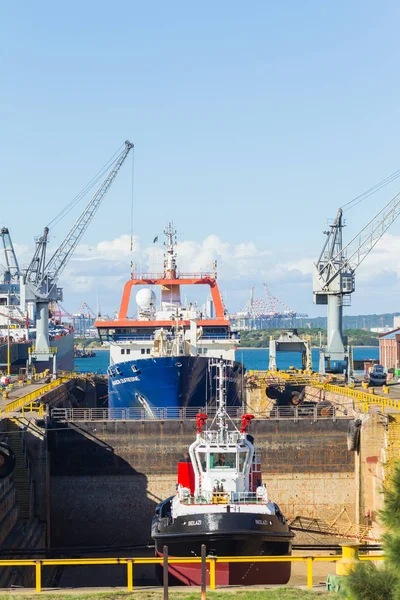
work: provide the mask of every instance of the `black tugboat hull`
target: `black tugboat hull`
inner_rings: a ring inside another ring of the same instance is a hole
[[[192,557],[201,555],[201,546],[205,543],[207,552],[220,558],[224,556],[285,556],[291,554],[291,546],[294,535],[289,529],[283,516],[248,513],[214,513],[198,514],[178,518],[173,521],[169,518],[157,518],[153,519],[152,534],[158,556],[163,553],[163,546],[167,546],[170,557]],[[216,585],[238,585],[285,584],[290,580],[291,562],[262,563],[246,562],[244,563],[216,563]],[[169,567],[169,574],[185,585],[200,585],[200,564],[176,564]]]

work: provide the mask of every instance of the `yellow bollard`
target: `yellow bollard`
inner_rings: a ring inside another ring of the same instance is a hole
[[[36,592],[39,593],[41,592],[41,561],[37,559],[35,567],[36,581]]]
[[[307,557],[307,588],[311,589],[313,585],[313,557]]]
[[[216,559],[213,557],[209,557],[210,561],[210,577],[209,581],[210,585],[210,590],[213,591],[216,589]]]
[[[336,575],[347,575],[352,568],[358,563],[359,559],[358,551],[359,547],[359,544],[345,545],[341,544],[342,550],[342,559],[336,562]]]
[[[133,561],[132,559],[128,559],[127,564],[127,590],[129,591],[133,591]]]
[[[387,386],[384,386],[382,387],[383,393],[388,394],[389,394],[390,390],[391,389]]]

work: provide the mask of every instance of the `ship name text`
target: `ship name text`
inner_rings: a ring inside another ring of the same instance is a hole
[[[138,381],[141,379],[137,376],[135,376],[131,377],[121,378],[117,380],[112,380],[112,383],[115,387],[115,385],[119,385],[125,383]]]

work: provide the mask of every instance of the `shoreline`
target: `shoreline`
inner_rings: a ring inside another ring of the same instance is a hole
[[[249,350],[254,351],[269,351],[269,346],[257,347],[237,346],[236,353]],[[109,351],[109,347],[91,345],[85,346],[79,343],[74,344],[80,348],[96,351],[105,351],[103,352]],[[369,348],[374,349],[376,348],[379,349],[379,346],[351,346],[354,348],[360,348],[365,349]],[[319,346],[312,346],[312,350],[319,350]]]
[[[255,347],[239,346],[235,352],[239,352],[245,350],[269,350],[268,346],[259,347]],[[379,350],[379,346],[368,346],[360,345],[358,346],[352,346],[352,348],[378,348]],[[312,346],[313,351],[315,349],[319,350],[321,348],[318,346]]]

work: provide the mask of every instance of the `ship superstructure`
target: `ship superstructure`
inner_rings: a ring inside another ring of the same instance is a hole
[[[254,440],[246,431],[254,416],[250,414],[243,414],[240,431],[227,414],[226,397],[227,363],[221,360],[211,362],[216,372],[218,400],[216,413],[209,428],[204,428],[209,418],[207,414],[197,414],[197,437],[189,448],[190,461],[178,462],[178,478],[177,493],[158,505],[152,525],[152,536],[155,542],[157,553],[162,554],[163,544],[168,546],[170,556],[199,556],[202,544],[206,545],[208,553],[223,556],[283,555],[290,553],[293,535],[278,507],[269,497],[266,485],[262,483],[259,455],[253,444]],[[244,564],[233,564],[231,569],[226,565],[216,574],[220,584],[285,583],[290,577],[290,563],[284,564],[282,570],[276,564],[272,567]],[[199,585],[199,572],[195,565],[171,565],[171,573],[186,584]]]
[[[236,348],[239,343],[239,336],[232,328],[224,307],[217,282],[216,263],[214,271],[205,273],[180,273],[177,266],[176,245],[176,232],[171,222],[164,231],[166,237],[163,273],[132,273],[132,277],[125,285],[118,318],[112,321],[99,321],[95,323],[102,341],[110,345],[109,390],[109,407],[114,408],[123,408],[135,406],[154,407],[176,407],[192,405],[204,401],[208,362],[209,358],[222,358],[233,362]],[[206,311],[200,310],[195,302],[182,302],[181,296],[182,286],[207,286],[212,300],[208,302]],[[241,365],[234,363],[228,399],[239,403],[237,390],[240,386],[235,373],[241,373]],[[135,318],[128,318],[129,302],[133,288],[140,288],[136,295],[137,313]],[[154,290],[159,289],[158,299]]]

